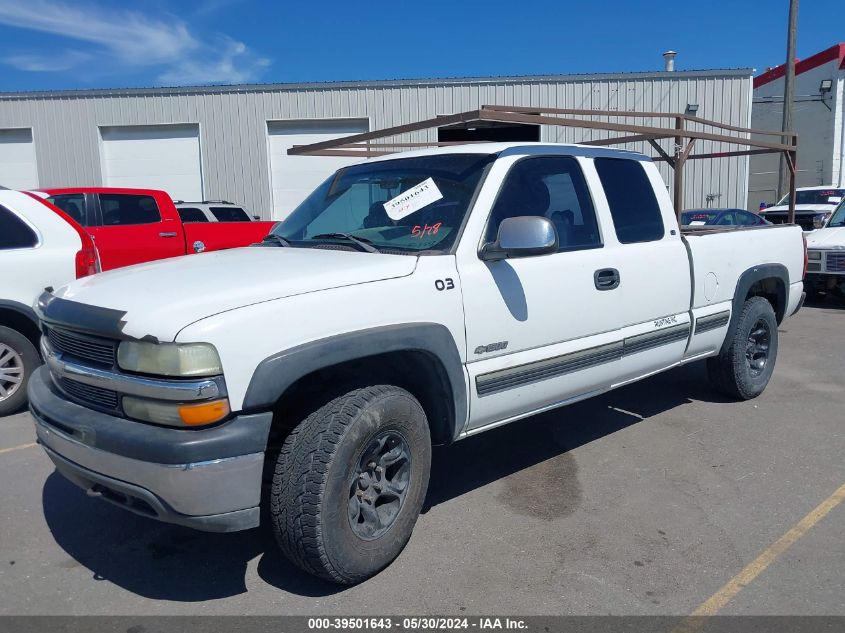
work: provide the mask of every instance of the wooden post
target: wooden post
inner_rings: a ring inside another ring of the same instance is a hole
[[[799,0],[789,0],[787,44],[787,56],[785,65],[783,110],[782,119],[782,132],[792,131],[793,121],[795,70],[795,56]],[[778,177],[778,199],[784,195],[786,175],[790,174],[790,178],[795,179],[794,171],[790,173],[787,165],[789,157],[785,152],[780,159]],[[787,142],[785,135],[781,137],[783,144]]]
[[[785,151],[784,153],[789,174],[789,199],[788,224],[795,224],[795,218],[796,177],[797,167],[797,151]],[[793,136],[793,144],[797,146],[797,137]]]
[[[673,197],[676,214],[680,222],[681,214],[683,209],[684,191],[683,192],[684,184],[683,178],[685,159],[683,148],[683,138],[677,135],[674,139],[675,146],[674,159],[674,166]],[[684,121],[682,117],[676,117],[675,126],[676,130],[684,130]]]

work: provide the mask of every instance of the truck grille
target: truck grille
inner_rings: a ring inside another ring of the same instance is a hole
[[[826,269],[830,272],[845,272],[845,252],[828,252],[826,255]]]
[[[47,337],[52,347],[60,353],[65,354],[101,365],[110,367],[116,365],[116,356],[117,342],[112,340],[94,337],[59,328],[47,327]]]
[[[62,378],[61,383],[62,389],[73,398],[83,403],[96,408],[111,410],[113,411],[118,409],[118,394],[114,391],[92,386],[67,378]]]
[[[805,231],[814,231],[814,214],[805,215],[796,213],[795,218],[795,224],[799,225]],[[788,221],[788,214],[785,212],[772,212],[762,214],[765,219],[774,224],[786,224]]]
[[[801,227],[803,231],[811,231],[815,230],[814,220],[812,216],[799,216],[801,217],[796,217],[795,222],[797,224]]]

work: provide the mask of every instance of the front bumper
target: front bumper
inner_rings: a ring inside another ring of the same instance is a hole
[[[845,274],[841,273],[808,273],[805,276],[804,281],[805,287],[810,290],[817,291],[830,291],[840,286],[845,287]]]
[[[220,425],[206,429],[174,429],[154,426],[95,411],[67,400],[51,381],[47,367],[42,367],[33,374],[28,385],[29,400],[39,442],[62,474],[93,496],[99,497],[141,515],[206,531],[225,532],[251,528],[258,525],[264,455],[272,414],[266,413],[238,416]]]

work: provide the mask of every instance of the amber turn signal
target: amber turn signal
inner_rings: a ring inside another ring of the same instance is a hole
[[[187,426],[194,426],[210,424],[223,419],[230,413],[230,407],[227,399],[216,400],[216,401],[193,404],[179,405],[178,410],[179,416],[182,422]]]

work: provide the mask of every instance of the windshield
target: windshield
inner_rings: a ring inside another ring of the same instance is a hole
[[[694,211],[686,211],[682,213],[681,225],[700,225],[711,224],[720,213],[716,211],[696,210]]]
[[[447,252],[455,242],[485,167],[495,159],[495,154],[443,154],[365,163],[340,170],[321,185],[286,218],[271,231],[294,245],[306,245],[310,242],[350,244],[348,235],[370,244],[381,252],[415,253],[424,251]]]
[[[832,217],[827,225],[827,228],[836,227],[841,227],[845,226],[845,200],[843,200],[838,206],[833,213]]]
[[[815,190],[796,191],[796,205],[814,205],[827,204],[834,205],[841,201],[838,199],[845,196],[845,189],[819,189]],[[777,204],[777,206],[784,206],[789,204],[789,195],[782,198]],[[834,198],[833,202],[829,198]]]

